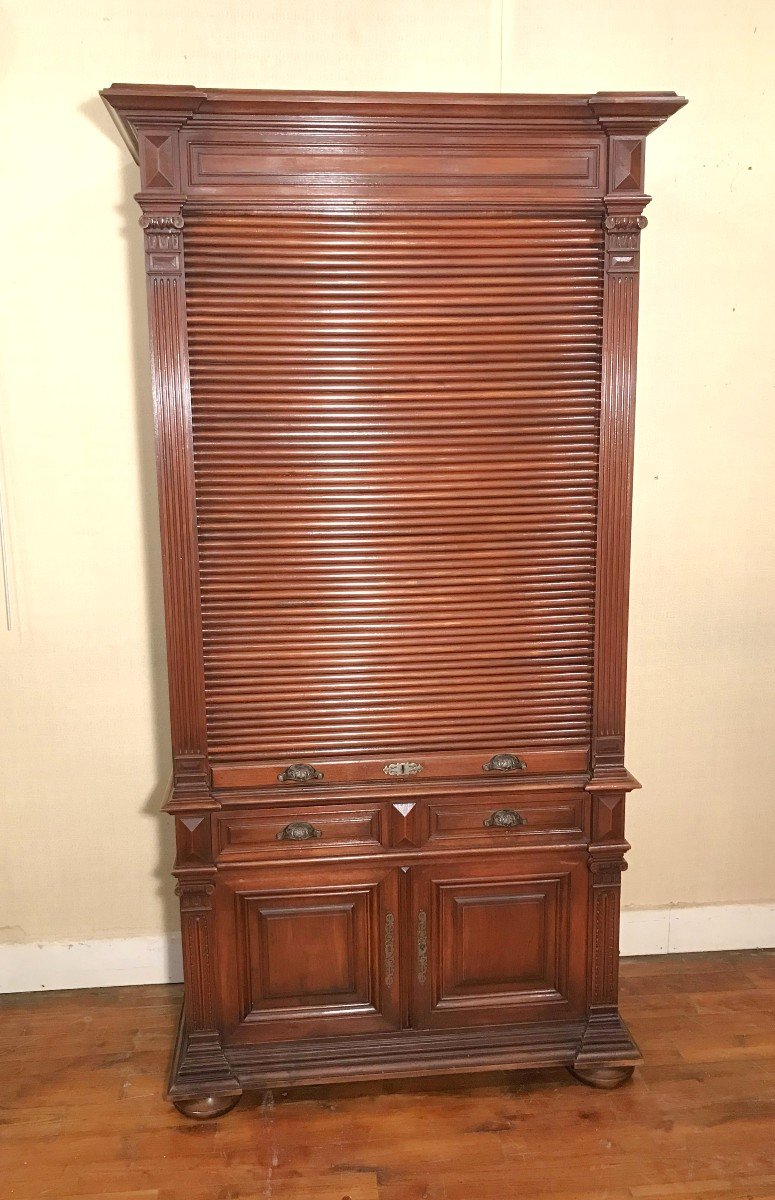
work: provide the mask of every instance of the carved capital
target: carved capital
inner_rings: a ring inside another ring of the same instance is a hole
[[[589,867],[592,877],[592,887],[619,887],[622,872],[626,870],[628,865],[625,860],[610,861],[600,861],[590,857]]]
[[[182,232],[184,220],[180,212],[167,213],[153,212],[145,212],[138,220],[145,233],[146,269],[150,275],[176,275],[182,271]]]
[[[169,213],[144,213],[139,219],[139,223],[142,228],[148,231],[157,231],[162,232],[182,229],[184,225],[184,221],[183,216],[179,213],[167,214]]]
[[[647,219],[644,215],[622,214],[610,214],[605,217],[604,224],[605,230],[614,233],[624,234],[637,233],[646,227],[648,223]]]
[[[639,268],[640,233],[647,225],[647,218],[639,213],[608,212],[604,219],[606,255],[606,269],[609,274],[636,274]]]
[[[180,882],[175,890],[175,894],[180,898],[181,913],[203,912],[210,912],[212,907],[211,898],[215,890],[214,884],[200,881]]]

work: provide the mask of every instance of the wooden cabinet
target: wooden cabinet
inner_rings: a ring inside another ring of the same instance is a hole
[[[673,93],[519,96],[281,93],[115,85],[104,93],[140,170],[158,466],[174,777],[166,807],[175,821],[186,996],[168,1095],[189,1116],[217,1116],[247,1088],[433,1072],[565,1064],[587,1082],[610,1087],[628,1077],[640,1056],[617,1012],[617,937],[626,794],[637,785],[624,767],[624,714],[636,325],[645,137],[685,103]]]

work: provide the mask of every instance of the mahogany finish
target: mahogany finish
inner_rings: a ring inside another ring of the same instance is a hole
[[[578,96],[458,96],[246,92],[116,84],[103,93],[140,167],[156,419],[174,766],[168,809],[175,817],[186,995],[168,1095],[190,1117],[224,1113],[246,1087],[564,1063],[581,1079],[603,1089],[625,1081],[641,1058],[617,1011],[619,883],[625,864],[624,797],[636,784],[624,767],[624,715],[637,293],[645,136],[685,103],[673,93]]]

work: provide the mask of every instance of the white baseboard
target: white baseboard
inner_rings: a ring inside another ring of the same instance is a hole
[[[182,964],[179,934],[86,941],[19,944],[0,944],[0,993],[167,983],[182,980]],[[620,951],[624,956],[775,947],[775,902],[745,905],[724,905],[622,910]]]
[[[620,951],[625,956],[775,947],[775,902],[754,904],[681,906],[647,910],[623,910],[621,916]]]
[[[182,959],[179,933],[166,935],[66,942],[0,944],[0,993],[102,987],[179,982],[182,978]]]

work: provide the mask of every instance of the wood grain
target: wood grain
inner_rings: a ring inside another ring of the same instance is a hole
[[[357,759],[370,751],[389,759],[473,747],[481,755],[491,743],[528,749],[589,746],[591,713],[595,534],[603,243],[598,221],[558,219],[424,220],[406,217],[357,219],[210,217],[186,221],[187,300],[210,761],[269,756],[279,768],[286,756]]]

